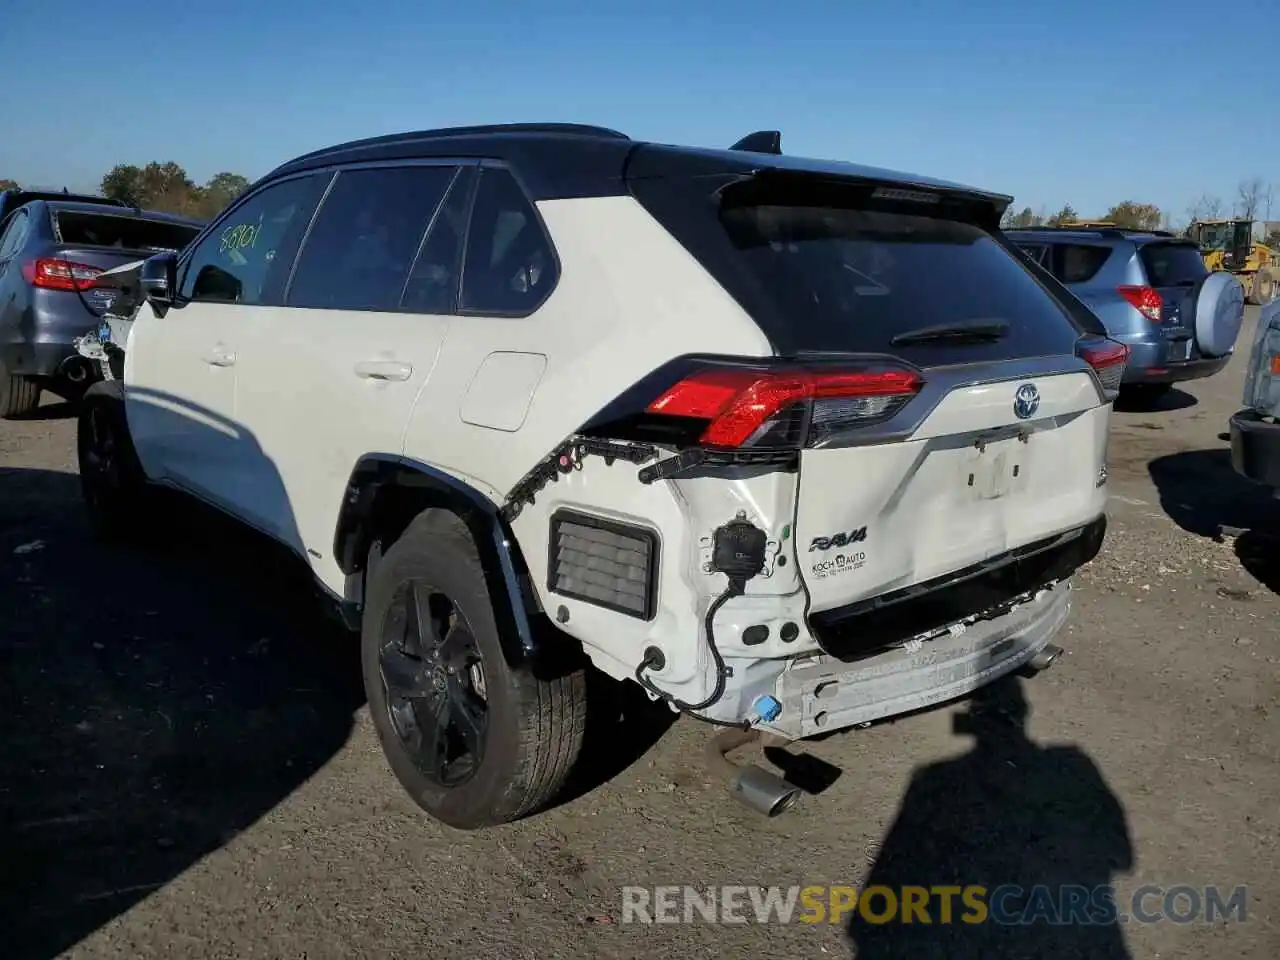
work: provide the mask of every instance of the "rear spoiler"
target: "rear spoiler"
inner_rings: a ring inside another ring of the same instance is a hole
[[[627,158],[624,176],[634,187],[643,181],[673,179],[695,180],[707,184],[709,191],[732,188],[736,191],[754,182],[762,188],[790,185],[804,192],[809,188],[865,194],[866,198],[901,204],[904,211],[942,210],[993,231],[999,228],[1000,219],[1013,200],[1011,196],[923,176],[843,162],[782,155],[780,131],[751,132],[726,150],[692,148],[652,143],[638,143]]]

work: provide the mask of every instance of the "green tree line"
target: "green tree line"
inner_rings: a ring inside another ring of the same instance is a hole
[[[219,172],[203,184],[196,183],[177,162],[153,162],[144,165],[118,164],[104,175],[98,188],[103,196],[146,209],[203,219],[211,219],[248,188],[250,183],[246,177],[232,172]],[[9,189],[21,186],[15,180],[0,178],[0,189]]]

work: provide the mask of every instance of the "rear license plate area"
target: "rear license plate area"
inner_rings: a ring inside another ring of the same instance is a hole
[[[1168,347],[1168,358],[1169,362],[1184,362],[1188,361],[1192,358],[1193,340],[1189,338],[1186,339],[1170,341]]]
[[[962,473],[967,499],[981,501],[998,499],[1024,487],[1026,483],[1025,451],[1027,447],[1026,440],[1017,433],[975,441],[963,465]]]

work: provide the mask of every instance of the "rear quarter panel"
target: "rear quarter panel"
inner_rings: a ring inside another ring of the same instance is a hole
[[[544,201],[538,205],[560,259],[560,277],[548,300],[529,318],[459,316],[451,321],[435,372],[418,397],[403,436],[404,454],[470,480],[496,498],[504,495],[538,462],[618,394],[663,363],[682,354],[701,352],[761,356],[772,352],[766,337],[744,311],[636,201],[628,197]]]

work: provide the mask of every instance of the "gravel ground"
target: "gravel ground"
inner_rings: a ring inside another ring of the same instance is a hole
[[[665,718],[607,683],[597,693],[599,738],[583,761],[571,800],[516,825],[477,834],[455,833],[420,816],[386,770],[365,710],[352,643],[317,616],[306,574],[276,548],[223,523],[182,523],[161,550],[112,552],[92,541],[78,499],[71,410],[49,403],[36,420],[0,424],[0,697],[9,717],[0,747],[0,901],[6,957],[410,957],[849,956],[856,940],[863,956],[1016,956],[1273,958],[1280,955],[1280,868],[1276,867],[1280,640],[1274,630],[1280,581],[1280,514],[1274,502],[1232,474],[1222,432],[1239,399],[1243,356],[1220,376],[1179,389],[1155,410],[1118,410],[1111,453],[1111,526],[1103,554],[1082,573],[1062,660],[1044,675],[1001,685],[981,710],[956,705],[800,746],[806,768],[840,770],[833,784],[775,821],[741,811],[702,772],[703,726]],[[1249,886],[1245,922],[1037,928],[920,927],[911,941],[846,924],[623,925],[621,887],[666,884],[861,884],[867,882],[1117,884],[1121,901],[1140,885]],[[970,717],[977,736],[956,731]]]

